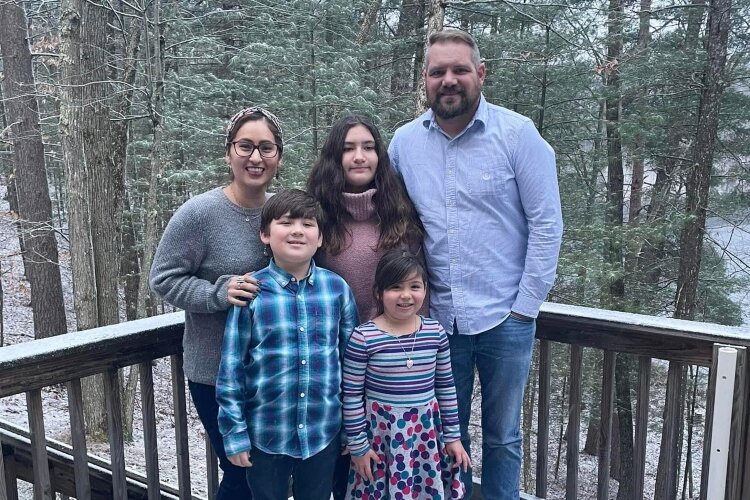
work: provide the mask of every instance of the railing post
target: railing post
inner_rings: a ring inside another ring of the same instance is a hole
[[[5,477],[5,473],[4,454],[2,445],[2,441],[0,439],[0,500],[7,500],[7,487]]]
[[[612,433],[613,412],[614,408],[615,378],[615,352],[610,350],[604,350],[604,356],[602,380],[602,392],[601,399],[599,444],[598,455],[598,473],[597,500],[605,500],[609,498],[610,465],[611,457]]]
[[[579,443],[582,397],[581,391],[583,350],[581,346],[570,344],[570,386],[568,427],[566,453],[566,500],[577,500],[578,496]]]
[[[742,500],[750,487],[748,469],[750,452],[747,448],[750,437],[748,433],[748,405],[750,386],[747,351],[745,347],[714,344],[713,357],[706,400],[706,414],[700,500],[722,498],[728,500]],[[727,355],[732,356],[731,351],[734,351],[735,363],[734,368],[727,365]],[[722,488],[717,488],[716,483],[721,475]],[[734,378],[733,387],[728,387],[730,376]],[[717,453],[717,448],[723,452]]]
[[[546,498],[547,494],[548,455],[549,433],[550,398],[551,358],[551,347],[549,341],[541,340],[539,344],[539,388],[538,411],[538,428],[536,466],[536,484],[535,493],[537,497]]]
[[[716,365],[716,384],[715,388],[709,463],[707,490],[707,497],[720,499],[725,497],[726,482],[729,456],[729,445],[731,429],[732,411],[732,403],[735,381],[735,373],[737,358],[737,350],[729,347],[720,347],[718,351],[718,357]]]
[[[27,399],[27,407],[29,422],[33,469],[34,491],[34,500],[51,500],[55,494],[52,492],[46,443],[41,390],[35,389],[26,393]]]
[[[638,394],[637,397],[637,413],[635,429],[633,467],[633,492],[634,498],[642,498],[644,490],[646,448],[647,442],[651,377],[651,358],[643,356],[639,358]]]
[[[91,500],[91,488],[90,481],[84,418],[82,392],[80,379],[76,378],[67,383],[67,388],[71,434],[71,443],[73,448],[74,470],[76,496],[77,500]]]

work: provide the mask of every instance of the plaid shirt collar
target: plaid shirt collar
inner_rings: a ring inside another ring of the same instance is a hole
[[[276,264],[274,259],[272,258],[268,267],[268,270],[271,277],[283,288],[287,287],[288,285],[296,280],[293,275],[280,267]],[[310,286],[314,286],[317,269],[314,260],[311,259],[308,273],[302,281],[307,280],[307,282]]]

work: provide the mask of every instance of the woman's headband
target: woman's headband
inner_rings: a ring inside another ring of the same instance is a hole
[[[241,110],[232,117],[227,127],[225,142],[228,145],[231,139],[230,135],[232,134],[234,128],[239,120],[245,116],[256,113],[261,115],[274,125],[277,130],[279,139],[283,147],[283,133],[280,121],[274,114],[262,107],[249,107]]]

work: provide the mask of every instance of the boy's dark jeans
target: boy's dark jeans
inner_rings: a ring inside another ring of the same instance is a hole
[[[224,450],[223,439],[218,427],[218,404],[216,400],[216,390],[215,386],[197,383],[188,380],[188,387],[199,417],[204,427],[209,440],[219,460],[223,475],[215,500],[248,500],[252,499],[251,491],[247,483],[245,468],[235,466],[229,462]]]
[[[253,466],[247,469],[247,479],[253,494],[253,500],[286,500],[288,496],[288,490],[289,478],[292,477],[293,491],[294,500],[329,500],[331,494],[333,473],[337,459],[340,453],[339,439],[337,436],[328,446],[318,453],[305,460],[284,455],[266,453],[256,448],[251,449],[250,458]]]

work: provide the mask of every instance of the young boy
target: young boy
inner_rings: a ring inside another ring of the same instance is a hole
[[[286,500],[289,478],[293,477],[293,494],[296,500],[327,500],[331,495],[333,470],[339,453],[342,412],[340,395],[341,381],[341,355],[350,334],[358,322],[356,305],[351,291],[343,279],[330,271],[315,266],[312,257],[322,243],[321,232],[323,213],[318,203],[302,190],[288,190],[275,195],[266,202],[261,213],[260,236],[263,243],[270,246],[273,258],[269,265],[254,274],[260,283],[260,294],[245,307],[235,306],[228,315],[216,388],[219,411],[218,420],[228,458],[234,465],[247,467],[247,478],[254,500]]]

